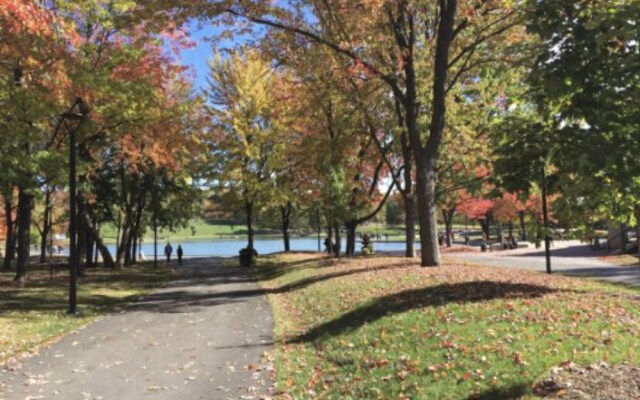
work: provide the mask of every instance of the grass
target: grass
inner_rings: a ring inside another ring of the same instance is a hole
[[[631,266],[640,264],[640,257],[636,254],[622,254],[618,255],[604,256],[598,258],[604,261],[615,265],[624,266]]]
[[[133,298],[146,294],[153,288],[163,285],[169,278],[169,271],[164,269],[155,270],[148,266],[137,266],[120,271],[92,270],[87,271],[87,276],[80,278],[78,284],[78,316],[70,316],[65,313],[68,308],[68,273],[58,273],[51,280],[48,270],[35,270],[30,273],[28,282],[22,288],[12,282],[13,273],[0,272],[0,362],[31,352],[36,352],[38,348],[51,342],[60,337],[84,326],[104,315],[120,310]]]
[[[640,363],[637,345],[640,335],[640,301],[636,290],[588,280],[486,267],[447,264],[440,268],[420,268],[414,262],[399,258],[361,258],[339,261],[306,254],[261,258],[262,281],[275,311],[277,344],[276,357],[277,383],[284,399],[497,399],[530,398],[533,384],[548,374],[550,369],[568,361],[586,365],[598,361]]]
[[[189,222],[186,228],[179,229],[175,232],[159,229],[158,232],[158,240],[163,243],[166,237],[173,241],[181,240],[184,241],[190,240],[191,241],[213,239],[228,238],[242,235],[243,229],[243,225],[226,225],[210,224],[200,219],[196,219]],[[101,233],[107,243],[114,243],[118,231],[114,225],[106,224],[101,229]],[[153,242],[153,230],[148,230],[145,234],[143,240],[147,243]]]

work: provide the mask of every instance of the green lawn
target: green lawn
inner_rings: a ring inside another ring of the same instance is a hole
[[[226,225],[210,224],[200,219],[196,219],[189,222],[186,228],[179,229],[175,233],[168,230],[158,230],[158,240],[163,243],[167,237],[172,241],[203,240],[236,237],[242,237],[244,228],[244,225]],[[116,227],[112,225],[104,225],[101,229],[101,233],[106,243],[111,243],[115,242],[117,231]],[[148,230],[145,235],[143,240],[147,243],[153,242],[153,230]]]
[[[78,316],[70,316],[66,314],[68,307],[68,273],[58,273],[50,280],[49,270],[34,270],[23,288],[12,282],[13,273],[0,272],[0,362],[27,352],[34,352],[40,347],[93,321],[100,317],[123,308],[133,298],[146,294],[153,288],[163,285],[168,280],[170,273],[167,269],[154,269],[148,266],[137,266],[120,271],[88,270],[86,276],[79,279],[78,286]]]
[[[158,240],[163,243],[167,237],[170,241],[189,241],[218,239],[243,238],[246,234],[246,228],[243,224],[235,225],[230,225],[212,224],[200,219],[194,219],[188,223],[186,228],[179,229],[175,232],[159,229],[158,234]],[[371,235],[376,234],[387,234],[390,241],[404,241],[405,237],[404,225],[392,226],[388,226],[384,224],[369,223],[358,227],[358,232]],[[109,224],[101,226],[101,233],[106,243],[114,243],[117,233],[116,226]],[[256,228],[258,236],[280,236],[280,232],[276,229],[264,229]],[[153,232],[149,229],[145,234],[143,240],[147,243],[153,242]],[[464,225],[455,225],[453,230],[464,229]],[[418,240],[418,228],[416,225],[416,240]],[[474,229],[470,224],[469,229]],[[310,234],[315,235],[315,230]],[[323,236],[327,234],[323,230]],[[444,229],[443,225],[440,229]]]
[[[550,369],[569,361],[579,364],[588,364],[601,360],[613,363],[624,361],[640,363],[637,345],[640,339],[640,302],[637,291],[586,280],[486,267],[447,264],[439,268],[420,268],[414,262],[399,258],[359,258],[341,261],[299,254],[261,258],[263,281],[275,311],[277,344],[276,357],[277,384],[284,398],[363,399],[495,399],[530,398],[532,385],[549,373]]]

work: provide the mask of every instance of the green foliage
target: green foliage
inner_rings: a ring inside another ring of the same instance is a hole
[[[555,0],[543,2],[530,2],[538,11],[531,15],[531,31],[538,35],[543,43],[531,76],[531,82],[535,89],[536,101],[546,113],[553,109],[553,115],[559,122],[553,136],[553,162],[563,172],[560,184],[574,204],[581,204],[593,210],[624,221],[632,219],[634,209],[640,210],[640,166],[637,162],[640,146],[637,134],[640,121],[639,103],[640,77],[636,72],[640,64],[640,34],[637,28],[640,18],[640,3],[626,0],[596,1]]]
[[[212,169],[209,175],[210,180],[218,186],[221,198],[227,208],[233,209],[251,203],[260,208],[267,207],[276,194],[273,176],[280,167],[284,141],[279,139],[284,130],[277,116],[275,92],[277,77],[268,62],[262,59],[255,50],[247,50],[224,59],[219,55],[210,63],[211,73],[208,89],[206,93],[212,105],[209,109],[211,119],[210,138],[211,144],[210,153]]]

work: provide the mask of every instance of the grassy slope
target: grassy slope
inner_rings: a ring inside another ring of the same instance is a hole
[[[272,289],[270,297],[276,316],[276,334],[280,344],[276,353],[278,385],[285,393],[284,398],[369,399],[501,399],[529,397],[532,385],[553,367],[567,361],[586,364],[599,360],[640,362],[637,346],[640,335],[638,320],[640,316],[637,292],[591,281],[485,267],[449,265],[440,268],[424,269],[411,262],[398,258],[357,259],[341,262],[301,254],[292,256],[276,256],[266,260],[263,285]]]
[[[226,238],[235,237],[244,237],[244,233],[246,229],[244,225],[217,225],[211,224],[199,219],[194,219],[188,223],[187,227],[174,232],[158,230],[158,239],[163,242],[166,236],[173,241],[201,240]],[[362,233],[375,234],[389,234],[389,240],[404,240],[404,226],[387,226],[383,224],[370,223],[370,224],[359,226],[358,231]],[[116,227],[111,225],[104,225],[101,229],[102,235],[106,243],[114,243],[117,232]],[[153,242],[153,232],[149,230],[145,233],[144,240],[147,244]],[[455,229],[462,229],[465,227],[456,225]],[[191,227],[195,228],[195,235],[193,235]],[[280,236],[280,233],[273,233],[273,236]],[[322,235],[327,235],[324,231]]]
[[[166,236],[172,241],[181,240],[195,240],[214,239],[223,237],[227,238],[240,235],[243,228],[241,225],[217,225],[209,224],[201,220],[194,220],[189,222],[186,228],[180,229],[175,232],[171,232],[167,230],[158,230],[158,240],[163,242]],[[106,242],[111,243],[115,241],[117,231],[116,226],[106,225],[101,228],[101,232]],[[147,243],[153,242],[153,232],[148,229],[143,240]],[[191,226],[195,228],[195,235],[192,234]]]
[[[139,266],[121,271],[89,270],[86,277],[80,278],[78,288],[79,316],[69,316],[65,313],[68,308],[68,274],[59,273],[50,280],[48,271],[33,271],[26,286],[22,288],[16,286],[11,281],[13,273],[0,273],[0,362],[25,352],[31,352],[63,335],[82,327],[102,316],[120,309],[131,299],[144,294],[166,282],[169,276],[168,270],[163,269],[157,270],[147,267]]]

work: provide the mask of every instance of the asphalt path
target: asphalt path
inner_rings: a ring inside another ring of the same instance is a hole
[[[261,289],[248,272],[223,267],[220,259],[187,259],[180,275],[167,286],[132,304],[125,312],[106,317],[73,334],[64,338],[38,355],[21,361],[18,366],[0,371],[0,400],[25,400],[48,399],[80,400],[177,399],[185,400],[208,399],[261,399],[269,393],[273,368],[265,355],[273,346],[273,319],[270,307]]]
[[[631,266],[619,266],[603,261],[599,257],[607,255],[611,252],[606,250],[598,251],[591,250],[589,246],[574,241],[556,242],[550,252],[552,272],[572,276],[585,277],[632,285],[640,285],[640,269],[639,265]],[[450,259],[469,263],[499,267],[504,267],[544,272],[546,271],[546,261],[544,251],[539,249],[517,249],[519,250],[484,252],[452,253],[445,255]]]

